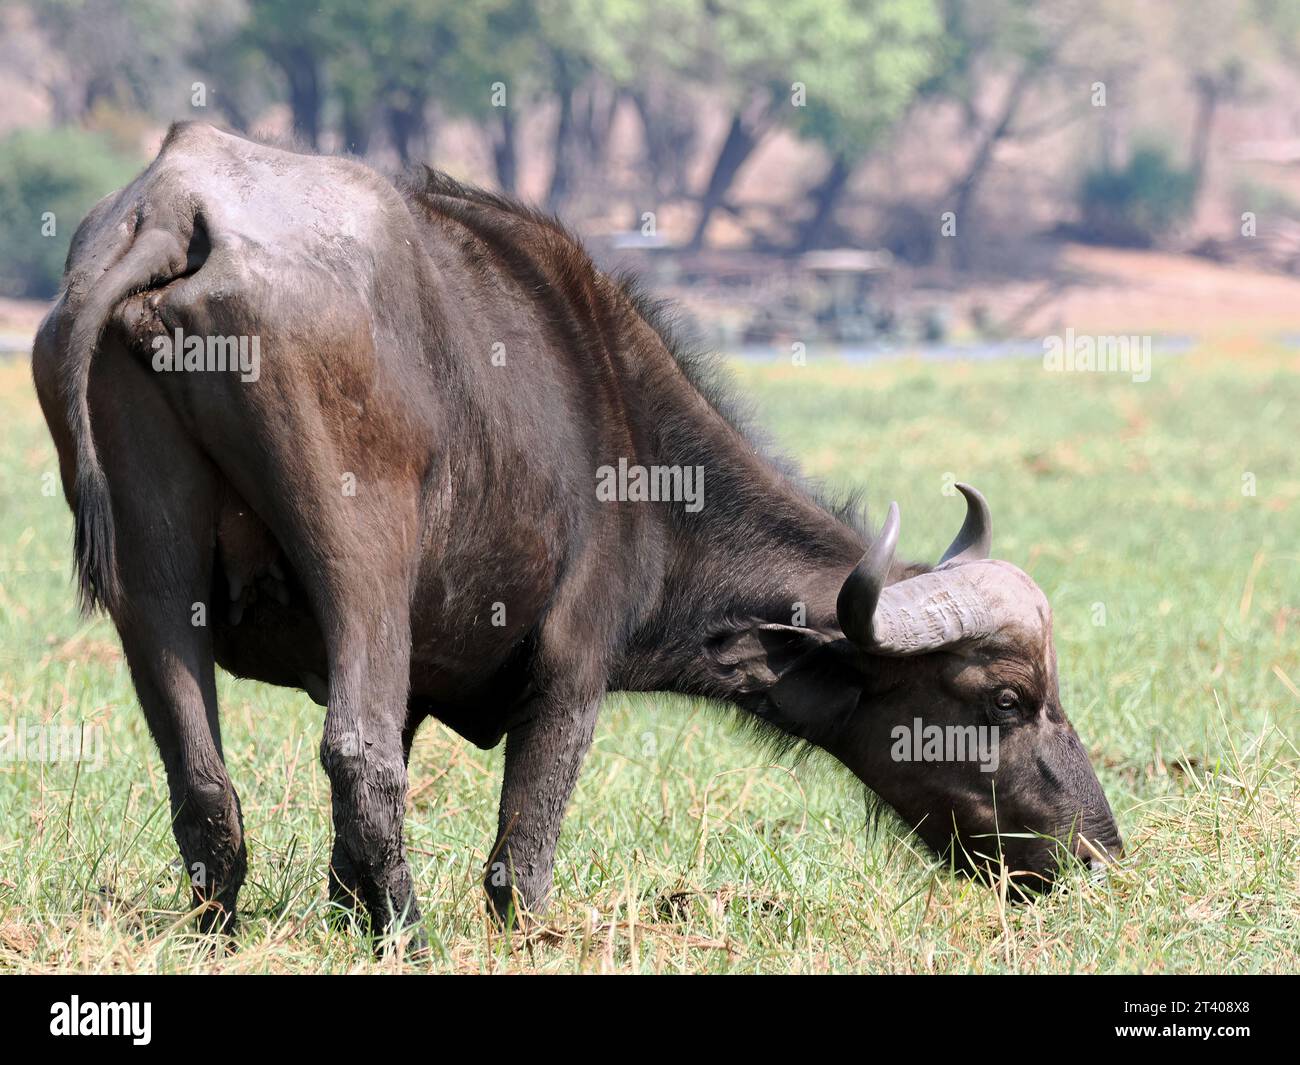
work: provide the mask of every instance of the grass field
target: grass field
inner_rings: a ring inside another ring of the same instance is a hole
[[[610,696],[561,838],[550,936],[526,944],[496,935],[484,917],[478,880],[495,825],[501,751],[482,752],[431,722],[420,735],[412,758],[407,840],[434,954],[421,966],[372,957],[371,943],[356,930],[329,931],[324,876],[330,841],[328,784],[316,758],[322,712],[302,694],[220,678],[228,766],[243,803],[251,859],[237,952],[215,957],[189,928],[188,895],[168,824],[166,786],[111,625],[78,618],[70,578],[70,518],[61,496],[42,493],[56,464],[22,360],[0,364],[0,725],[93,724],[105,741],[103,764],[0,760],[0,969],[40,971],[359,971],[430,967],[438,971],[1047,972],[1300,970],[1300,376],[1294,354],[1239,339],[1156,360],[1147,384],[1119,375],[1049,374],[1036,363],[739,366],[736,373],[783,447],[836,488],[865,485],[876,515],[895,497],[903,514],[901,554],[934,560],[961,523],[963,505],[942,490],[952,477],[977,484],[993,503],[995,554],[1027,569],[1053,601],[1065,705],[1093,758],[1131,851],[1121,866],[1101,881],[1075,875],[1037,905],[1011,905],[995,891],[950,875],[890,818],[868,818],[862,788],[828,759],[773,766],[720,711],[674,698]]]

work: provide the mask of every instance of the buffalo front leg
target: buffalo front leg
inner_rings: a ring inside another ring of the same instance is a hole
[[[512,913],[518,918],[541,914],[547,907],[552,888],[555,851],[564,813],[594,733],[599,697],[557,704],[541,698],[537,715],[508,731],[498,833],[485,873],[485,885],[492,914],[504,924]]]

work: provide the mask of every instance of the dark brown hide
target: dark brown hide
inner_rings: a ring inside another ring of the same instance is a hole
[[[1015,829],[1059,833],[1076,813],[1111,847],[1119,839],[1081,748],[1067,753],[1085,784],[1035,804],[1044,786],[1025,765],[1064,742],[1048,617],[906,659],[844,639],[835,601],[870,539],[756,447],[644,300],[594,267],[577,242],[550,220],[429,171],[395,183],[353,160],[292,153],[190,123],[172,128],[157,158],[134,183],[96,206],[75,235],[62,292],[35,341],[34,375],[75,515],[82,596],[111,612],[169,777],[176,836],[210,927],[230,924],[246,862],[239,806],[222,758],[213,669],[303,689],[327,706],[320,754],[332,782],[336,837],[329,880],[336,899],[362,899],[380,927],[418,916],[401,840],[408,749],[418,723],[431,714],[485,748],[508,736],[498,842],[486,873],[492,903],[539,909],[548,897],[558,828],[606,690],[672,690],[730,701],[782,732],[828,748],[943,849],[954,828],[989,826],[989,779],[889,766],[879,746],[883,727],[929,705],[985,722],[985,690],[1010,671],[1026,675],[1023,721],[1000,723],[1027,752],[1016,777]],[[599,470],[620,464],[704,469],[703,506],[597,498]],[[257,373],[158,368],[159,344],[181,336],[257,340]],[[924,575],[926,568],[887,563],[883,584]],[[1003,576],[1028,595],[1029,579],[1010,566]],[[1049,859],[1036,851],[1026,860],[1046,875]]]

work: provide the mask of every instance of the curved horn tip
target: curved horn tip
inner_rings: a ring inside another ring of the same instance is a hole
[[[967,503],[967,513],[959,533],[942,557],[939,564],[962,563],[987,559],[991,550],[991,512],[987,501],[983,495],[971,485],[959,482],[954,486],[963,494]]]
[[[886,517],[876,538],[865,557],[874,559],[882,588],[896,552],[901,526],[899,506],[896,501],[891,501]]]
[[[900,514],[897,502],[891,502],[883,525],[857,565],[844,582],[837,599],[837,616],[844,634],[863,648],[874,645],[872,621],[881,592],[887,582],[896,549],[900,527]]]
[[[901,523],[899,507],[896,501],[891,501],[884,523],[882,524],[880,536],[882,538],[889,536],[896,541]]]

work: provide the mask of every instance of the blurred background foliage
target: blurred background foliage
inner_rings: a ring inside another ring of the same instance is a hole
[[[106,192],[131,181],[139,167],[136,159],[114,148],[103,135],[68,126],[49,130],[19,130],[7,136],[0,151],[0,247],[4,247],[3,274],[35,294],[52,293],[58,286],[70,237],[77,220]]]
[[[389,169],[424,162],[559,212],[588,239],[676,258],[658,278],[667,287],[689,279],[692,255],[713,252],[783,258],[829,249],[865,249],[887,257],[835,268],[879,282],[881,261],[951,283],[1001,275],[1051,277],[1053,242],[1068,241],[1239,258],[1288,274],[1300,263],[1300,91],[1300,13],[1290,0],[936,0],[474,0],[12,0],[0,10],[0,90],[10,105],[0,124],[0,235],[12,253],[0,260],[0,295],[49,298],[77,216],[151,156],[171,120],[197,119],[323,151],[350,152]],[[857,306],[858,325],[832,330],[841,339],[864,334],[892,314]],[[1240,241],[1242,211],[1272,212],[1258,242]],[[54,240],[39,230],[49,210],[60,219]],[[737,337],[780,333],[750,324]],[[949,212],[959,224],[941,235],[940,219]],[[928,313],[925,336],[946,316]],[[710,259],[709,279],[728,274]]]

